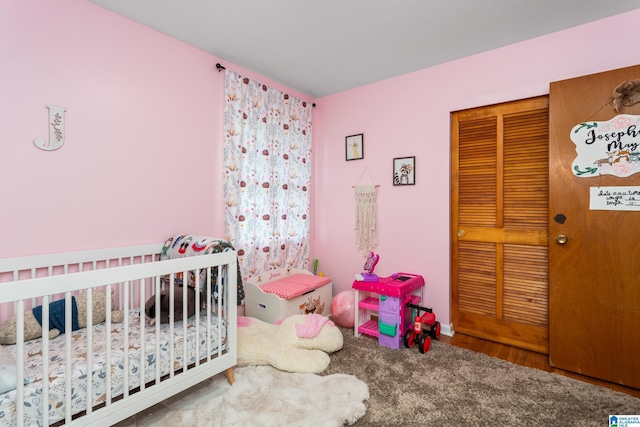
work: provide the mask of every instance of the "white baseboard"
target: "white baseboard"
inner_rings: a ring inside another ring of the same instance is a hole
[[[451,337],[455,334],[452,324],[446,325],[448,324],[441,324],[441,329],[440,333],[443,335]]]

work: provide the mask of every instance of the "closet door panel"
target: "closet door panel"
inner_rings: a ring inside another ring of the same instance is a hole
[[[452,113],[452,297],[454,330],[464,333],[541,352],[548,352],[547,287],[548,156],[548,97],[536,98]]]

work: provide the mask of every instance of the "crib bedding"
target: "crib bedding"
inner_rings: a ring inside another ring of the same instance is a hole
[[[8,352],[1,344],[0,347],[0,395],[8,391],[15,390],[17,383],[17,367],[15,357]]]
[[[161,255],[161,259],[177,259],[201,254],[222,253],[236,250],[228,241],[218,238],[188,234],[178,234],[171,237],[164,243]],[[245,295],[239,264],[237,265],[237,280],[236,284],[237,288],[237,305],[241,305]],[[217,276],[218,268],[212,268],[212,280],[215,284]],[[216,286],[214,289],[214,299],[218,299],[218,290]],[[205,270],[201,270],[201,281],[204,281],[204,276]],[[194,277],[189,278],[191,284],[195,282]],[[182,279],[177,282],[181,283]]]
[[[126,356],[129,364],[129,391],[140,386],[140,372],[144,363],[145,384],[156,378],[156,365],[159,359],[161,377],[181,368],[189,365],[207,357],[207,313],[203,310],[199,316],[199,355],[196,355],[196,316],[188,317],[186,359],[183,355],[184,329],[182,320],[174,322],[173,332],[174,366],[171,366],[171,335],[170,324],[161,324],[160,329],[160,356],[156,355],[156,327],[146,324],[144,334],[144,355],[141,354],[139,308],[128,312],[128,352],[123,351],[125,323],[111,323],[111,359],[112,397],[122,395],[125,387],[124,374]],[[25,425],[40,425],[41,420],[42,376],[42,350],[41,339],[24,343],[25,391]],[[65,418],[65,357],[66,335],[61,335],[49,343],[49,415],[51,424]],[[87,406],[87,329],[72,331],[72,401],[74,414],[86,410]],[[106,322],[93,326],[92,395],[93,406],[105,402],[106,392],[103,380],[107,363],[104,345],[107,335]],[[16,389],[0,394],[0,426],[16,426]],[[210,338],[212,354],[217,353],[218,339],[217,331],[218,319],[215,313],[211,313],[211,334]],[[222,318],[221,352],[226,348],[226,326]],[[16,356],[16,346],[4,346],[10,355]]]

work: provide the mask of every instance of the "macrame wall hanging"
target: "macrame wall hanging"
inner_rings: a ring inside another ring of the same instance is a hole
[[[356,184],[355,189],[356,212],[355,219],[355,229],[356,233],[355,242],[365,256],[371,253],[377,245],[377,189],[378,185],[374,185],[360,186]],[[369,170],[365,168],[365,173]]]

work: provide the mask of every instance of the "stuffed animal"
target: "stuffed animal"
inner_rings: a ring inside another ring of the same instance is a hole
[[[24,313],[24,337],[25,341],[41,338],[42,334],[42,327],[39,320],[42,316],[42,305]],[[52,339],[64,332],[65,323],[64,318],[65,306],[64,308],[65,299],[50,303],[49,308],[49,316],[50,322],[49,339]],[[72,302],[74,306],[72,309],[73,318],[72,325],[72,330],[82,329],[86,327],[87,305],[87,301],[84,294],[77,297],[72,297]],[[96,290],[92,292],[92,320],[94,325],[106,321],[106,297],[104,291]],[[16,320],[15,314],[0,326],[0,344],[7,345],[16,344],[17,337]],[[111,311],[111,320],[115,323],[121,323],[124,318],[124,313],[120,311]]]
[[[257,365],[270,365],[282,371],[308,373],[320,373],[328,367],[330,360],[328,353],[340,350],[343,346],[343,335],[339,328],[326,317],[318,314],[298,314],[287,317],[279,324],[271,324],[252,317],[238,317],[238,366]]]
[[[145,316],[149,319],[149,325],[154,325],[158,317],[161,323],[169,323],[170,299],[170,289],[165,289],[160,292],[160,311],[159,316],[156,309],[156,296],[154,295],[147,300],[145,306]],[[177,321],[182,320],[183,316],[183,308],[184,298],[182,286],[174,286],[174,301],[173,318]],[[187,286],[187,306],[188,316],[195,315],[195,303],[196,294],[195,287]],[[204,300],[202,297],[200,306],[204,309]]]

